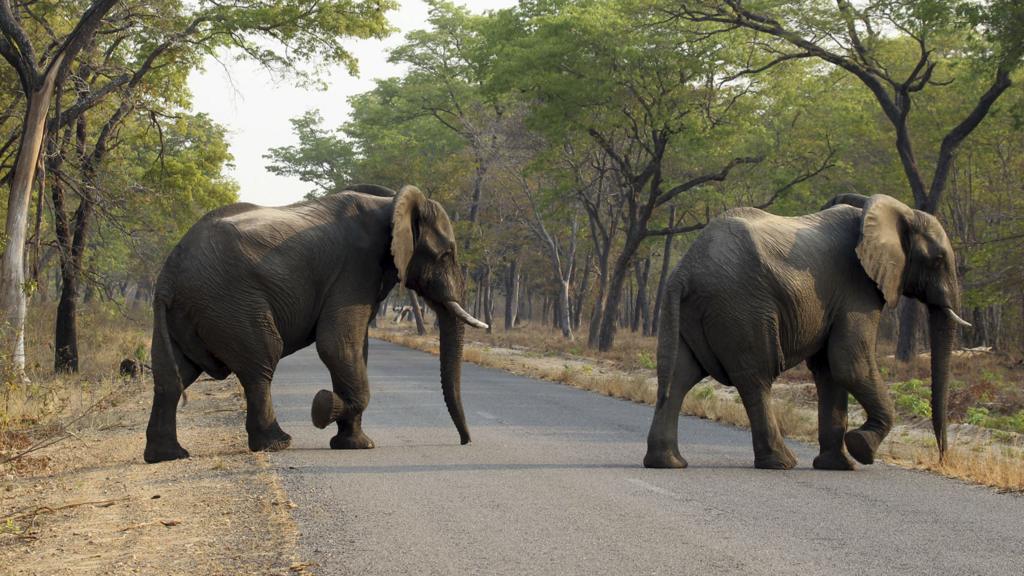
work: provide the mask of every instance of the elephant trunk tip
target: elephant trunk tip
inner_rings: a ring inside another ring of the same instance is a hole
[[[471,441],[470,435],[469,435],[468,431],[462,430],[460,433],[460,444],[463,445],[469,444]]]

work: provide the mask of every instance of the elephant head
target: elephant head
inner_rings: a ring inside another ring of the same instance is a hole
[[[420,190],[412,186],[405,186],[397,194],[393,202],[394,206],[391,251],[400,281],[405,286],[417,292],[437,314],[440,333],[440,357],[442,389],[447,408],[459,433],[463,445],[470,441],[460,397],[461,365],[465,323],[482,329],[488,326],[466,312],[461,305],[464,295],[464,280],[457,256],[457,245],[452,224],[440,204],[426,198]]]
[[[912,209],[888,195],[875,195],[857,202],[842,202],[862,206],[861,237],[856,249],[857,257],[869,277],[876,283],[887,304],[894,305],[901,295],[914,298],[927,305],[929,312],[929,327],[931,346],[932,396],[931,400],[933,428],[941,454],[946,448],[946,406],[949,375],[949,363],[953,342],[955,324],[971,326],[957,315],[960,305],[955,257],[948,237],[937,219],[929,213]]]

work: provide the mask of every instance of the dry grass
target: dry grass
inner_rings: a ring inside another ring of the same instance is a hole
[[[657,384],[653,369],[656,339],[621,332],[616,341],[616,350],[606,353],[588,350],[584,343],[565,341],[557,330],[539,327],[487,335],[479,331],[468,331],[464,359],[475,364],[504,370],[524,376],[557,382],[610,396],[653,405],[656,397]],[[892,432],[880,455],[886,461],[906,467],[928,470],[948,476],[1009,491],[1024,491],[1024,446],[1019,438],[1010,443],[992,441],[991,437],[954,436],[951,448],[941,463],[930,433],[920,428],[917,421],[908,421]],[[773,405],[779,427],[786,437],[812,442],[817,440],[817,415],[811,375],[802,364],[784,374],[775,387]],[[682,413],[741,427],[750,427],[746,412],[735,390],[708,379],[694,388],[684,399]],[[954,358],[952,368],[953,378],[970,384],[980,369],[999,375],[998,380],[1014,382],[1019,373],[1003,359],[989,355],[976,362],[974,358]],[[388,327],[371,330],[372,336],[437,355],[437,337],[431,334],[420,336],[405,328]],[[887,377],[894,380],[929,377],[928,357],[921,357],[905,366],[883,356],[883,367]],[[851,406],[851,426],[859,425],[864,416],[858,407]]]
[[[881,455],[885,461],[906,467],[934,472],[948,477],[966,480],[975,483],[993,487],[1005,492],[1024,492],[1024,446],[1019,442],[1013,445],[977,443],[969,441],[959,442],[954,441],[944,458],[940,460],[933,443],[927,446],[920,446],[920,442],[887,442],[885,450]]]
[[[29,438],[39,438],[55,432],[58,423],[90,413],[76,424],[86,427],[102,427],[116,424],[104,421],[105,413],[97,403],[108,405],[116,404],[120,400],[119,393],[125,383],[118,375],[119,364],[125,357],[147,362],[149,343],[150,321],[146,310],[123,311],[111,305],[82,306],[79,319],[80,373],[71,375],[55,374],[52,367],[54,350],[53,345],[55,306],[52,302],[31,307],[26,328],[27,381],[7,375],[0,384],[0,456],[25,448]]]

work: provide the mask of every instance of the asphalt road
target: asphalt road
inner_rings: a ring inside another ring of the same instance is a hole
[[[1024,574],[1024,499],[928,474],[875,464],[853,472],[819,472],[810,468],[814,447],[793,443],[800,467],[785,472],[754,470],[749,432],[692,418],[681,418],[682,451],[691,466],[684,470],[646,470],[640,467],[653,408],[467,364],[463,373],[463,397],[473,442],[461,447],[440,393],[437,358],[374,340],[369,351],[372,402],[364,417],[364,428],[378,447],[367,451],[332,451],[326,448],[336,428],[317,430],[310,422],[309,409],[314,393],[331,382],[312,347],[281,361],[272,390],[280,423],[294,438],[293,447],[270,458],[296,508],[303,559],[317,563],[317,574],[589,575],[677,574],[809,575]]]

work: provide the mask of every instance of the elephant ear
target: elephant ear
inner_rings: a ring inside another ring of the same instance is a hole
[[[874,195],[865,202],[862,218],[861,238],[856,248],[856,253],[861,264],[867,274],[876,284],[882,293],[887,304],[894,306],[902,292],[902,284],[907,258],[904,240],[914,215],[912,210],[906,205],[887,195]]]
[[[409,264],[411,260],[419,234],[418,225],[419,214],[427,199],[420,190],[414,186],[408,185],[402,188],[395,197],[392,226],[392,236],[391,251],[401,283],[405,281]]]
[[[837,205],[848,205],[863,209],[869,199],[868,197],[860,194],[852,193],[842,193],[835,196],[826,203],[819,209],[822,211]]]

